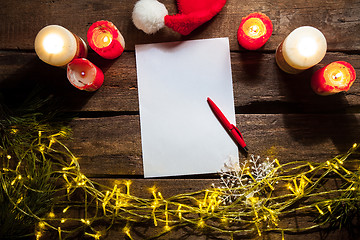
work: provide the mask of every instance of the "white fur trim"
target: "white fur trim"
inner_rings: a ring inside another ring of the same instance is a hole
[[[165,5],[155,0],[139,0],[135,5],[133,10],[132,17],[133,22],[136,27],[141,30],[148,34],[152,34],[156,32],[164,26],[164,17],[169,14],[165,6]]]

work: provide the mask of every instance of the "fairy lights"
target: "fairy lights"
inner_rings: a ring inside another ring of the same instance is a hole
[[[197,224],[197,227],[202,228],[206,227],[205,226],[205,223],[203,219],[200,219]]]
[[[320,209],[318,205],[315,205],[316,209],[318,210],[321,215],[324,215],[324,212]]]
[[[40,232],[36,232],[35,234],[36,240],[38,240],[42,237],[42,233]]]
[[[130,186],[132,182],[131,180],[127,180],[125,183],[126,187],[126,194],[129,195],[130,195]]]
[[[66,206],[68,207],[64,208],[62,212],[64,213],[68,212],[67,211],[70,207],[71,206]]]
[[[91,224],[90,220],[86,219],[82,219],[84,218],[80,219],[81,222],[87,225],[90,225]]]
[[[40,221],[38,225],[40,229],[44,229],[45,227],[45,223],[42,221]]]
[[[99,240],[102,236],[103,235],[99,232],[94,233],[96,234],[87,233],[84,235],[92,237],[96,240]]]
[[[123,232],[132,240],[133,240],[133,239],[130,233],[131,229],[127,224],[123,229]]]
[[[131,190],[132,180],[119,181],[112,187],[100,185],[88,178],[81,172],[78,160],[61,141],[62,136],[68,136],[64,129],[57,133],[48,134],[44,131],[37,131],[28,151],[20,151],[36,156],[36,163],[42,164],[47,161],[57,162],[57,169],[50,172],[49,176],[62,180],[63,185],[50,192],[64,195],[53,200],[48,213],[41,217],[30,211],[26,194],[37,189],[30,189],[11,199],[14,206],[38,221],[33,235],[38,239],[44,235],[44,231],[58,231],[59,237],[64,239],[82,229],[85,235],[94,239],[100,239],[107,233],[98,231],[94,225],[104,220],[105,229],[110,229],[112,225],[118,223],[123,224],[123,234],[132,239],[132,230],[135,223],[151,222],[155,228],[160,228],[161,236],[177,227],[188,226],[197,231],[212,230],[216,232],[228,234],[236,239],[237,234],[244,236],[263,235],[267,232],[274,231],[281,233],[283,239],[286,232],[295,232],[300,230],[288,227],[280,222],[295,214],[315,214],[317,221],[301,230],[304,231],[325,225],[332,221],[345,221],[346,217],[342,208],[348,208],[355,212],[360,209],[353,209],[359,201],[360,170],[347,169],[345,163],[350,155],[357,151],[358,145],[354,144],[347,153],[321,163],[299,162],[289,162],[283,165],[277,159],[263,158],[259,156],[251,156],[239,163],[229,160],[219,174],[221,178],[210,188],[191,193],[183,193],[167,198],[154,186],[149,189],[149,198],[141,198],[133,195]],[[22,161],[18,168],[12,169],[6,165],[2,166],[2,175],[8,177],[8,184],[1,182],[10,192],[27,184],[33,176],[22,170],[27,168]],[[320,188],[329,176],[339,178],[343,184],[340,189]],[[5,162],[22,155],[9,151],[1,156]],[[70,216],[69,210],[82,212],[82,216],[76,217]],[[80,203],[72,200],[78,195],[85,196]],[[284,185],[286,194],[273,194],[279,191],[283,191]],[[51,158],[59,154],[63,156],[55,159]]]
[[[179,220],[181,221],[182,219],[182,214],[181,209],[182,205],[180,203],[177,210]]]
[[[12,128],[10,131],[11,134],[17,134],[19,130],[16,128]]]

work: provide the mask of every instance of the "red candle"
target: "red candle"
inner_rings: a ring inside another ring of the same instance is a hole
[[[104,75],[102,71],[96,66],[88,60],[84,58],[77,58],[70,62],[67,67],[67,75],[68,79],[72,85],[81,90],[90,91],[94,91],[101,87],[103,83],[104,79]]]
[[[246,49],[250,50],[254,50],[258,49],[264,45],[271,35],[273,30],[273,26],[271,21],[265,14],[259,13],[252,13],[242,19],[238,31],[237,36],[239,44]]]
[[[125,46],[125,42],[123,37],[119,31],[114,24],[108,21],[101,20],[103,21],[98,21],[92,24],[89,29],[87,35],[87,39],[90,46],[94,51],[104,58],[109,59],[114,59],[120,56],[124,50]]]
[[[356,74],[355,70],[352,65],[346,62],[342,61],[337,61],[332,63],[316,71],[313,75],[311,81],[311,87],[317,94],[322,95],[328,95],[333,94],[344,91],[348,91],[356,78]]]

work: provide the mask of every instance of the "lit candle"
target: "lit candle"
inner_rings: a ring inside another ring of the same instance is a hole
[[[40,30],[35,39],[35,50],[39,58],[43,61],[51,65],[56,66],[64,66],[74,59],[87,56],[87,48],[86,44],[82,39],[63,27],[58,25],[49,25]]]
[[[125,42],[123,37],[119,31],[114,24],[108,21],[101,20],[103,21],[98,21],[92,24],[89,29],[87,35],[87,39],[90,46],[94,51],[104,58],[108,59],[112,59],[116,58],[120,56],[124,50],[125,46]]]
[[[322,95],[328,95],[333,94],[344,91],[348,91],[356,78],[356,74],[355,70],[352,65],[346,62],[342,61],[336,61],[316,71],[313,75],[311,81],[311,86],[315,93]]]
[[[273,30],[273,26],[271,21],[265,14],[259,13],[251,13],[251,14],[242,19],[238,31],[237,36],[239,44],[246,49],[251,50],[255,50],[263,46],[270,37]]]
[[[104,75],[102,71],[96,66],[88,60],[84,58],[77,58],[70,62],[67,67],[67,75],[68,79],[72,85],[81,90],[94,91],[100,88],[103,83],[104,79]]]
[[[323,34],[317,29],[313,27],[308,26],[304,26],[296,29],[289,34],[285,39],[278,47],[276,51],[276,61],[279,67],[284,71],[288,73],[295,74],[307,69],[315,65],[321,61],[326,54],[327,46],[326,40]]]

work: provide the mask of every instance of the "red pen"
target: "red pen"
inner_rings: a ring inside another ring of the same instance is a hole
[[[247,152],[248,152],[248,149],[241,133],[237,127],[229,122],[228,120],[214,102],[208,97],[207,100],[208,103],[213,112],[217,118],[223,126],[238,144]]]

